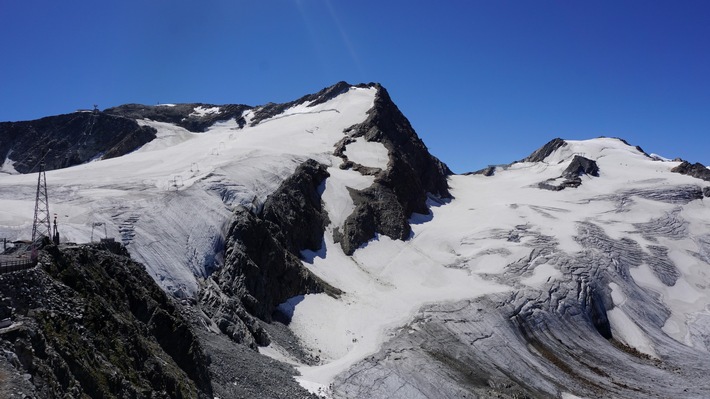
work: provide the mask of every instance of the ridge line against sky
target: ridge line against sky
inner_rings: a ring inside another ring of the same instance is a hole
[[[244,103],[252,105],[290,101],[343,80],[353,83],[380,82],[433,153],[459,173],[520,159],[553,138],[582,139],[603,136],[621,137],[651,153],[710,165],[710,2],[695,0],[673,3],[665,1],[452,1],[448,2],[299,0],[262,2],[227,0],[210,1],[166,0],[108,2],[31,0],[21,1],[0,0],[0,47],[4,55],[0,67],[0,121],[30,120],[98,105],[102,109],[127,103],[156,104],[160,102]]]

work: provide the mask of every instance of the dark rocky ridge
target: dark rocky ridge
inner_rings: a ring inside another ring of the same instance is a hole
[[[492,166],[492,165],[485,168],[476,171],[463,173],[463,175],[482,175],[488,177],[495,175],[496,167],[497,166]]]
[[[152,128],[140,125],[134,120],[101,112],[79,112],[47,117],[32,121],[14,122],[0,122],[0,161],[8,157],[15,162],[14,167],[19,173],[29,173],[37,170],[38,163],[44,158],[47,170],[63,168],[87,162],[98,157],[108,158],[117,157],[128,153],[155,138],[156,131]]]
[[[113,254],[94,246],[85,246],[60,249],[52,245],[40,254],[40,267],[0,276],[1,307],[11,309],[16,324],[0,333],[0,343],[5,355],[0,358],[4,369],[19,374],[29,374],[33,392],[26,392],[27,386],[18,385],[13,388],[33,397],[98,398],[212,398],[208,359],[187,320],[182,317],[179,307],[157,285],[142,266],[131,261],[122,247],[119,254]]]
[[[673,172],[694,177],[706,181],[710,182],[710,170],[704,165],[700,163],[691,164],[686,161],[682,161],[682,163],[670,170]],[[702,189],[703,197],[710,197],[710,185]]]
[[[598,177],[599,175],[599,170],[598,166],[595,161],[579,155],[575,155],[572,161],[563,173],[563,177],[569,179],[573,179],[578,178],[582,175],[588,175]]]
[[[579,187],[582,183],[581,175],[585,175],[597,177],[599,176],[599,168],[595,161],[579,155],[575,155],[573,159],[568,166],[563,172],[561,176],[557,178],[547,180],[538,184],[538,188],[554,191],[559,191],[568,188],[574,188]]]
[[[517,162],[541,162],[555,151],[560,148],[566,146],[567,144],[563,139],[559,138],[555,138],[540,148],[535,151],[529,156]]]
[[[336,241],[339,241],[345,253],[351,255],[359,247],[374,237],[376,232],[396,239],[405,240],[409,238],[411,230],[408,220],[412,213],[428,214],[427,200],[431,195],[441,200],[451,198],[448,188],[447,176],[453,174],[447,166],[429,153],[427,148],[418,136],[407,119],[392,101],[388,93],[382,86],[377,84],[370,86],[378,89],[373,108],[368,113],[368,118],[362,123],[348,129],[349,136],[336,147],[335,154],[344,159],[343,167],[352,168],[366,174],[375,174],[375,181],[373,185],[363,190],[350,190],[356,209],[345,221],[342,231],[336,231]],[[348,140],[363,136],[368,141],[381,143],[387,148],[389,155],[389,162],[386,170],[369,170],[348,160],[343,153]]]
[[[131,119],[146,119],[161,122],[171,123],[184,128],[192,132],[204,132],[216,122],[225,121],[235,119],[238,123],[240,127],[245,125],[245,121],[242,117],[243,113],[253,107],[247,105],[235,104],[220,105],[197,103],[184,103],[182,104],[149,106],[151,105],[133,104],[127,104],[106,109],[104,113],[121,116]],[[207,109],[212,108],[219,108],[219,112],[208,113],[201,116],[194,113],[194,109],[200,107]]]
[[[260,213],[256,214],[240,206],[234,211],[225,240],[224,265],[209,278],[205,287],[199,292],[200,301],[205,312],[221,331],[235,341],[253,347],[269,344],[269,337],[258,319],[268,323],[272,321],[272,315],[277,306],[290,298],[308,293],[327,292],[337,296],[340,292],[327,284],[303,267],[300,258],[303,249],[317,250],[321,247],[327,216],[323,210],[320,198],[319,187],[328,175],[325,167],[312,160],[308,160],[298,167],[294,174],[283,182],[279,188],[268,197]]]

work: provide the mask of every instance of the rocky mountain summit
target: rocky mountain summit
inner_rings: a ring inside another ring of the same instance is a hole
[[[0,315],[11,315],[12,327],[0,330],[2,394],[36,397],[101,397],[428,398],[432,397],[529,398],[706,398],[710,388],[703,376],[708,367],[710,288],[710,209],[706,204],[710,191],[706,166],[654,157],[620,139],[553,140],[520,161],[489,167],[479,173],[456,175],[430,153],[382,85],[340,83],[290,102],[260,106],[196,104],[128,105],[0,126],[0,154],[6,154],[0,182],[0,204],[13,212],[0,212],[0,235],[19,240],[30,225],[36,176],[26,175],[43,156],[48,165],[49,194],[66,241],[93,242],[96,225],[122,242],[109,252],[98,243],[47,245],[35,269],[0,275]],[[28,133],[55,143],[67,136],[63,151],[35,148],[21,137]]]

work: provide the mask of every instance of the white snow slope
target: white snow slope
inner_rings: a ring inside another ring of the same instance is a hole
[[[366,119],[366,111],[372,107],[376,89],[353,88],[346,93],[326,103],[311,107],[302,104],[256,126],[239,129],[236,121],[217,123],[205,133],[192,133],[174,125],[150,121],[141,122],[158,129],[157,139],[128,155],[47,173],[50,212],[57,215],[63,240],[80,243],[91,241],[93,223],[106,223],[108,236],[123,240],[133,257],[145,264],[149,272],[166,290],[179,295],[193,295],[197,288],[197,278],[205,275],[205,268],[214,266],[214,251],[222,236],[222,226],[227,220],[234,205],[258,205],[308,157],[325,164],[340,163],[340,158],[332,156],[333,145],[344,136],[343,130]],[[0,236],[13,240],[30,238],[37,176],[0,174]],[[103,226],[93,231],[93,240],[103,239]]]
[[[220,243],[222,229],[235,205],[257,206],[308,157],[330,166],[322,197],[331,222],[324,237],[325,246],[317,253],[304,254],[306,268],[346,293],[337,299],[320,293],[290,300],[293,314],[291,328],[322,362],[317,366],[298,365],[302,385],[323,394],[335,377],[377,350],[415,315],[422,306],[538,286],[562,276],[556,264],[541,263],[511,286],[492,281],[491,276],[509,273],[507,266],[531,253],[524,239],[501,246],[500,240],[492,238],[492,232],[513,230],[520,225],[555,238],[568,254],[582,249],[574,239],[579,221],[597,224],[613,239],[631,235],[644,249],[652,245],[665,245],[681,276],[673,286],[664,285],[646,264],[630,269],[631,277],[641,288],[658,294],[671,312],[662,331],[679,342],[707,351],[706,343],[698,333],[710,318],[710,252],[710,207],[700,199],[681,204],[633,196],[633,201],[619,204],[615,196],[623,191],[694,185],[707,186],[706,182],[669,172],[677,163],[652,159],[619,140],[606,138],[570,142],[539,163],[519,163],[497,170],[495,176],[451,176],[450,185],[454,200],[443,205],[431,200],[430,215],[412,215],[413,235],[408,241],[396,241],[380,235],[348,257],[333,240],[333,232],[355,208],[346,187],[361,189],[371,185],[373,177],[338,168],[342,160],[331,153],[346,128],[364,121],[377,93],[375,88],[354,88],[316,107],[297,106],[256,125],[238,129],[236,122],[215,124],[208,132],[195,134],[169,124],[142,121],[158,130],[158,138],[132,154],[47,173],[51,212],[57,214],[64,241],[85,243],[91,239],[93,222],[105,222],[109,235],[123,241],[131,253],[165,289],[177,295],[194,295],[207,268],[220,265],[214,254]],[[31,233],[36,175],[0,175],[0,237],[27,239]],[[625,307],[625,294],[620,285],[611,285],[615,307],[609,316],[613,332],[620,341],[652,357],[659,354],[632,310]],[[597,161],[601,177],[583,176],[583,185],[558,192],[539,189],[536,183],[560,176],[575,154]],[[380,144],[356,140],[346,148],[348,157],[371,167],[387,167],[387,150]],[[682,221],[683,235],[647,238],[633,226],[669,215]],[[288,358],[274,345],[262,352],[276,358]],[[94,241],[103,237],[103,227],[93,230]]]

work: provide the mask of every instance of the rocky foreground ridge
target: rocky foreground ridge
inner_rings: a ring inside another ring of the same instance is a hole
[[[67,247],[48,246],[40,253],[38,266],[29,270],[0,275],[1,310],[10,316],[13,324],[0,331],[0,343],[4,356],[2,364],[4,397],[19,397],[23,394],[33,397],[150,398],[154,397],[177,398],[212,397],[209,372],[209,359],[176,302],[162,291],[147,274],[142,266],[130,260],[124,247],[113,253],[96,245]]]
[[[253,350],[236,344],[220,334],[205,328],[206,318],[194,303],[177,300],[165,294],[147,273],[143,266],[132,261],[122,245],[112,245],[110,250],[101,244],[72,246],[47,246],[40,252],[38,265],[32,269],[0,275],[0,312],[11,320],[12,324],[0,330],[0,396],[5,398],[155,398],[271,397],[302,398],[311,396],[291,379],[295,371],[290,367],[259,355]]]

